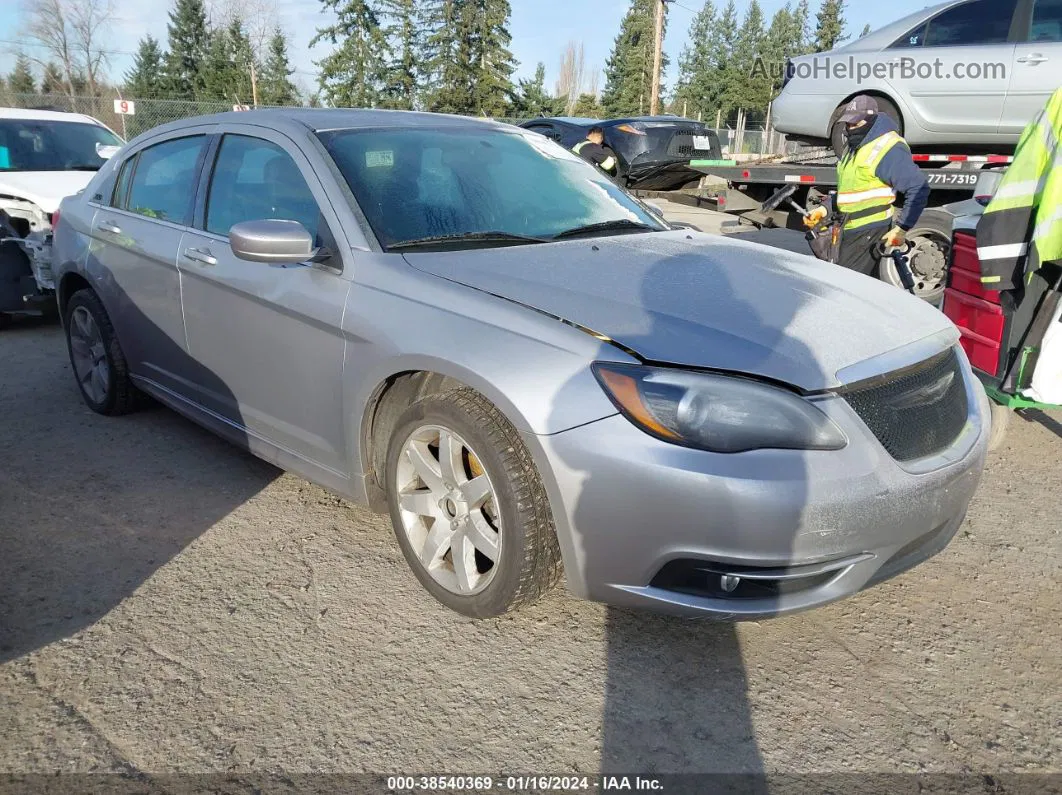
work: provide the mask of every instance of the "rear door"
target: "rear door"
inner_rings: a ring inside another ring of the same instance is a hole
[[[189,395],[192,364],[188,355],[181,303],[181,285],[176,259],[185,231],[191,221],[195,192],[212,127],[186,129],[152,141],[122,162],[112,195],[96,212],[92,227],[91,270],[100,274],[99,290],[133,373],[177,394]]]
[[[1017,136],[1040,111],[1062,83],[1062,0],[1032,0],[1022,22],[1021,41],[1016,48],[1011,69],[1010,85],[999,132]]]
[[[347,471],[342,390],[345,343],[340,324],[351,279],[331,229],[338,229],[338,219],[306,157],[288,137],[261,127],[227,124],[205,175],[204,199],[197,211],[196,228],[182,242],[179,261],[190,352],[203,367],[200,387],[203,405],[249,433],[252,448],[257,437],[325,470],[315,475],[323,479]],[[281,267],[238,259],[230,250],[227,233],[236,222],[271,218],[299,221],[334,253],[328,262]]]
[[[886,53],[890,67],[887,83],[906,101],[919,126],[930,132],[962,135],[997,132],[1009,84],[1009,66],[1014,56],[1015,15],[1019,0],[971,0],[947,8],[901,37]]]

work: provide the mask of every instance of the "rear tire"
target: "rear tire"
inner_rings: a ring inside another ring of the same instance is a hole
[[[421,584],[442,604],[463,615],[478,618],[498,616],[537,600],[556,584],[561,574],[560,554],[548,500],[530,454],[517,431],[493,404],[473,390],[463,388],[422,399],[405,410],[389,440],[386,471],[388,501],[393,527],[404,556]],[[468,493],[476,491],[476,483],[490,494],[485,500],[464,499]],[[445,456],[443,447],[456,451]]]
[[[89,289],[82,289],[75,293],[67,304],[64,325],[71,364],[83,399],[88,407],[100,415],[115,416],[126,414],[138,408],[140,394],[131,381],[126,360],[108,315],[96,293]]]
[[[847,102],[836,109],[830,119],[830,138],[832,147],[838,158],[843,156],[847,147],[844,124],[838,121]],[[902,136],[903,133],[903,121],[899,110],[895,104],[889,100],[881,97],[875,96],[879,109],[879,114],[890,117],[896,124]]]

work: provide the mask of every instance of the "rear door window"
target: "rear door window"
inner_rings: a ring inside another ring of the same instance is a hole
[[[1012,22],[1018,0],[973,0],[945,11],[911,31],[893,44],[893,48],[973,46],[981,45],[1002,44],[1008,42]]]
[[[1035,0],[1029,37],[1029,41],[1033,42],[1056,43],[1062,42],[1062,0]]]
[[[201,157],[207,138],[203,135],[168,140],[139,152],[132,174],[128,196],[122,207],[134,213],[182,225],[190,225],[193,202],[198,176]]]

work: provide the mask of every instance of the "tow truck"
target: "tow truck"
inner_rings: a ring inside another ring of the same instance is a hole
[[[755,228],[781,228],[804,232],[803,215],[837,187],[836,155],[829,147],[805,149],[790,155],[767,157],[742,163],[731,160],[690,160],[690,168],[703,174],[700,187],[683,190],[669,196],[672,200],[709,207],[736,216],[727,231],[740,231],[740,226],[749,225]],[[1013,160],[1013,155],[997,153],[971,154],[915,153],[913,158],[925,175],[931,187],[930,200],[916,227],[907,235],[912,247],[908,260],[915,279],[915,293],[925,300],[936,303],[943,297],[954,221],[962,212],[963,202],[976,198],[985,190],[992,191],[1003,171]],[[897,286],[902,286],[901,278],[891,258],[884,258],[881,267],[881,279]],[[725,180],[725,188],[716,186]]]

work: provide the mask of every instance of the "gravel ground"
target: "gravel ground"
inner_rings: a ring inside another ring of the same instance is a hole
[[[1062,417],[1015,418],[1005,448],[993,456],[966,525],[946,552],[897,579],[836,605],[794,617],[738,626],[666,619],[574,601],[562,590],[515,616],[473,623],[436,605],[407,570],[387,520],[345,503],[222,442],[168,410],[156,407],[125,418],[107,419],[89,412],[77,394],[58,327],[24,322],[0,338],[0,773],[114,771],[159,776],[182,772],[587,772],[1062,772],[1062,550],[1058,491],[1062,465]]]

